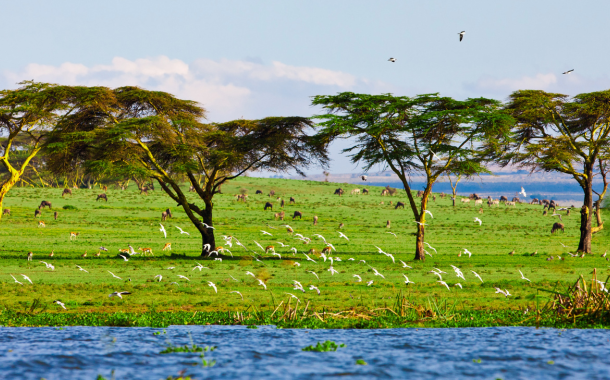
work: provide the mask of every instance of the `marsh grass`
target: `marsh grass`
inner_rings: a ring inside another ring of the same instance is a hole
[[[312,346],[312,345],[306,347],[301,350],[303,351],[324,352],[338,351],[337,350],[338,348],[342,348],[346,346],[345,344],[338,344],[332,341],[328,340],[322,343],[318,342],[317,342],[316,346]]]

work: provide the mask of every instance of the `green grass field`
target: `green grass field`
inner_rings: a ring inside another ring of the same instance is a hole
[[[282,301],[288,303],[291,292],[312,310],[346,310],[360,307],[375,308],[389,304],[401,289],[413,302],[424,304],[430,299],[447,300],[463,310],[517,310],[533,307],[538,288],[551,289],[557,282],[572,283],[581,275],[590,280],[594,267],[603,281],[609,273],[609,263],[601,255],[610,245],[607,229],[594,236],[593,245],[594,254],[581,258],[572,258],[562,243],[574,250],[578,242],[579,215],[564,216],[565,233],[549,234],[555,218],[542,215],[542,206],[483,207],[483,214],[479,214],[479,206],[458,204],[454,208],[448,198],[429,202],[434,219],[428,218],[426,241],[437,250],[423,262],[413,262],[416,226],[409,210],[395,209],[388,202],[407,201],[404,191],[393,197],[380,197],[381,188],[362,185],[370,190],[370,195],[348,195],[355,185],[247,177],[231,181],[214,200],[217,244],[225,246],[221,235],[232,235],[250,249],[262,253],[254,241],[264,246],[274,245],[282,259],[266,254],[262,264],[253,260],[236,244],[231,249],[234,257],[218,261],[200,259],[201,238],[182,210],[159,189],[146,197],[132,187],[125,191],[108,189],[108,203],[94,200],[101,190],[74,189],[74,196],[61,197],[62,189],[14,188],[3,205],[12,212],[0,222],[0,302],[9,310],[25,309],[37,298],[53,312],[67,313],[51,301],[59,299],[65,303],[68,313],[170,311],[242,311],[252,306],[265,311]],[[338,249],[331,256],[342,259],[333,266],[339,272],[333,275],[328,271],[330,264],[316,257],[317,263],[308,262],[302,253],[314,248],[321,250],[325,244],[313,234],[321,234]],[[129,244],[135,247],[152,247],[155,256],[132,256],[127,263],[117,253]],[[280,210],[279,201],[266,195],[272,189],[286,201],[286,222],[276,221],[272,215]],[[43,199],[52,202],[54,210],[44,210],[41,219],[46,222],[46,228],[40,228],[33,212]],[[281,225],[290,224],[296,232],[312,238],[312,243],[306,245],[290,236]],[[170,207],[174,217],[163,223],[168,232],[167,240],[159,230],[161,212]],[[436,275],[427,272],[438,267],[451,290],[438,283]],[[248,189],[249,202],[236,202],[234,197],[241,189]],[[133,293],[121,299],[107,297],[113,291],[129,291]],[[301,282],[307,292],[293,291],[292,280]],[[297,248],[300,254],[294,255],[287,248],[280,248],[278,241]],[[394,255],[396,262],[377,252],[375,245]],[[467,280],[458,279],[450,265],[459,267]],[[511,291],[510,298],[494,292],[495,286]],[[266,292],[257,282],[247,271],[266,281]],[[347,191],[343,198],[332,194],[339,185]],[[303,212],[303,219],[290,220],[295,209]],[[274,211],[262,211],[266,201],[274,202]],[[166,242],[172,242],[172,253],[160,251]],[[346,224],[342,230],[350,240],[339,238],[339,223]],[[472,257],[457,255],[464,247],[472,252]],[[101,246],[109,248],[98,258],[93,256]],[[376,276],[366,263],[378,270],[386,279]],[[69,239],[69,232],[81,233],[74,242]],[[197,261],[210,269],[193,270]],[[40,261],[55,265],[55,271],[48,270]],[[321,295],[308,289],[311,284],[319,287]],[[181,235],[175,226],[181,227],[192,235]],[[26,261],[28,251],[34,252],[33,262]],[[403,273],[415,284],[404,285]],[[533,282],[521,280],[518,269]],[[218,294],[208,285],[208,280],[217,285]],[[472,274],[471,269],[483,277],[483,283]],[[158,273],[164,277],[160,283],[153,279]],[[25,273],[33,282],[33,286],[20,275]],[[290,196],[296,199],[296,205],[287,204]],[[319,216],[318,226],[313,225],[313,215]],[[59,211],[58,221],[53,220],[53,211]],[[14,275],[23,285],[16,284],[9,274]],[[412,269],[404,268],[398,260],[406,262]],[[114,279],[107,271],[112,272],[124,280]],[[273,237],[261,234],[261,229],[270,232]],[[566,258],[546,261],[550,256]],[[230,291],[241,291],[243,299]],[[472,220],[481,217],[482,226]],[[77,264],[90,273],[78,271]],[[265,195],[254,195],[259,188]],[[384,228],[388,219],[393,227]],[[363,278],[357,283],[354,273]],[[188,276],[190,282],[176,276]],[[307,271],[317,272],[319,279]],[[455,286],[459,281],[464,289]]]

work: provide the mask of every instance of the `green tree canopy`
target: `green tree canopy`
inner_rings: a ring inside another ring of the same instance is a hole
[[[480,98],[461,101],[435,94],[420,95],[415,97],[394,96],[390,94],[371,95],[346,92],[330,96],[314,96],[312,104],[323,107],[328,113],[317,116],[319,131],[316,136],[322,143],[327,144],[338,138],[355,138],[356,144],[343,151],[351,153],[352,162],[364,164],[365,171],[376,165],[388,167],[400,178],[406,192],[414,219],[418,224],[415,255],[416,260],[425,260],[424,236],[428,198],[434,184],[440,176],[449,173],[460,173],[471,175],[488,171],[484,165],[485,156],[493,153],[495,139],[508,133],[511,121],[510,117],[500,111],[501,104],[495,100]],[[412,172],[425,175],[426,183],[419,208],[412,194],[409,177]],[[479,149],[484,141],[487,150],[484,155]]]
[[[513,163],[524,167],[528,167],[533,171],[559,172],[571,175],[584,191],[584,204],[581,210],[581,232],[578,251],[591,252],[593,202],[593,178],[598,173],[595,168],[599,160],[607,160],[610,143],[610,90],[580,94],[572,98],[562,94],[549,93],[539,90],[523,90],[514,92],[509,99],[506,110],[516,121],[513,130],[514,138],[506,144],[506,152],[501,159],[503,164]]]
[[[215,249],[214,230],[204,225],[213,226],[213,196],[220,192],[222,184],[251,170],[285,171],[294,170],[300,173],[302,168],[314,163],[325,165],[328,160],[325,146],[308,136],[306,132],[313,125],[310,120],[300,117],[270,117],[259,120],[239,120],[223,123],[202,123],[206,111],[195,102],[179,99],[167,93],[150,91],[134,87],[122,87],[114,90],[106,89],[104,96],[63,120],[51,138],[49,164],[55,172],[65,172],[77,165],[84,165],[92,173],[122,173],[126,176],[133,175],[155,179],[169,196],[181,206],[202,237],[202,246],[208,244]],[[185,177],[203,203],[189,203],[180,184]]]

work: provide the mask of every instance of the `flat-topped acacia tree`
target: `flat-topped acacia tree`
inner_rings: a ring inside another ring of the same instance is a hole
[[[499,112],[501,105],[498,101],[482,98],[460,101],[432,94],[409,97],[394,96],[390,94],[371,95],[347,92],[329,96],[315,96],[311,104],[323,107],[328,113],[314,117],[319,120],[317,137],[325,145],[338,138],[353,138],[357,143],[343,152],[351,152],[352,162],[364,164],[365,171],[378,164],[390,168],[400,179],[406,192],[414,219],[418,224],[415,252],[415,260],[425,260],[424,239],[427,203],[434,184],[440,176],[450,173],[461,173],[468,175],[485,172],[484,155],[476,148],[479,142],[488,140],[487,149],[493,149],[493,139],[506,134],[510,128],[511,118]],[[413,196],[409,179],[410,173],[421,173],[427,178],[421,201],[418,206]]]
[[[0,142],[0,163],[5,171],[0,181],[0,210],[2,210],[3,200],[12,187],[23,179],[24,174],[46,143],[48,137],[58,121],[70,114],[74,108],[74,102],[85,90],[81,87],[62,86],[50,84],[27,81],[19,83],[22,87],[12,90],[0,90],[0,136],[4,136]]]
[[[203,225],[213,226],[213,198],[227,181],[238,177],[250,170],[285,171],[294,170],[301,175],[304,167],[313,164],[327,165],[326,147],[306,134],[313,124],[309,119],[301,117],[270,117],[259,120],[238,120],[222,123],[202,123],[206,111],[195,102],[179,99],[167,93],[150,91],[134,87],[123,87],[107,91],[112,94],[112,100],[85,108],[65,120],[52,137],[50,166],[57,171],[69,170],[74,165],[83,164],[92,172],[134,174],[156,180],[164,191],[182,208],[202,237],[202,253],[207,253],[203,246],[209,243],[213,251],[216,247],[214,230]],[[189,202],[180,183],[186,178],[202,203]]]
[[[587,253],[591,252],[593,208],[593,178],[600,173],[596,170],[596,163],[604,171],[610,145],[610,90],[580,94],[571,98],[566,95],[546,92],[539,90],[521,90],[510,95],[506,110],[515,120],[512,143],[507,144],[504,157],[504,164],[514,164],[529,168],[533,171],[560,172],[570,175],[580,186],[585,194],[581,211],[580,238],[577,250]],[[603,224],[597,228],[603,228]]]

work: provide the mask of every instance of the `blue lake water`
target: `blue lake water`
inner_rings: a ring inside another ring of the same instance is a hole
[[[162,336],[152,334],[163,329],[99,327],[33,328],[0,328],[0,379],[95,379],[99,374],[110,380],[114,369],[114,379],[164,379],[183,370],[197,379],[293,379],[342,378],[371,379],[375,378],[418,379],[610,379],[610,330],[562,330],[513,327],[499,328],[432,329],[329,330],[277,329],[270,325],[251,330],[241,326],[170,326]],[[201,367],[199,354],[191,353],[159,354],[169,339],[174,345],[192,344],[217,346],[216,350],[206,353],[206,359],[217,360],[214,367]],[[347,344],[335,352],[303,352],[301,348],[326,340]],[[364,359],[369,365],[355,365],[358,359]]]

